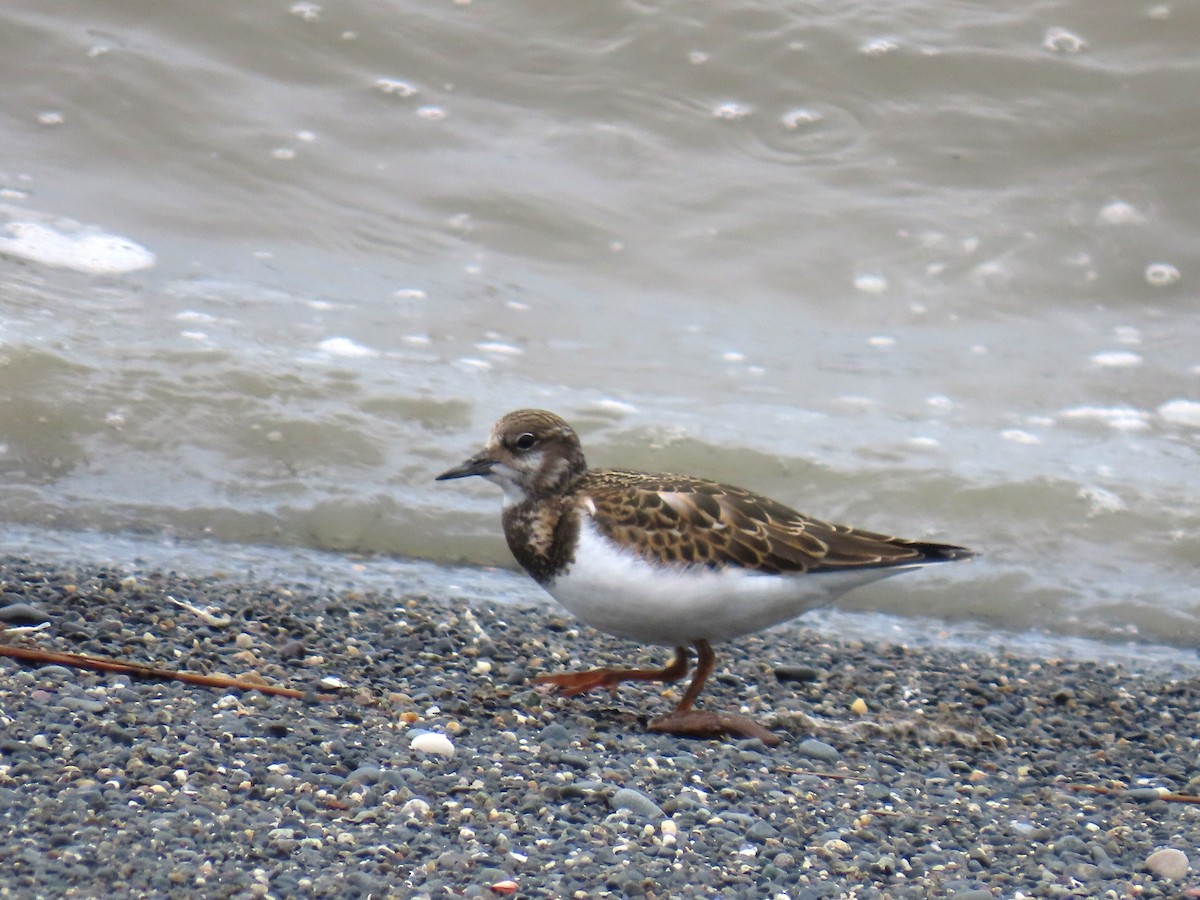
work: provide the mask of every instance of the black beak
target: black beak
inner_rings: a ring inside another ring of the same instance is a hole
[[[437,476],[434,480],[441,481],[479,475],[480,476],[489,474],[497,461],[486,456],[486,451],[482,451],[458,465]]]

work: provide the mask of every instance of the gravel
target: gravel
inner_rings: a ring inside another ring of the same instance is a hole
[[[1173,798],[1200,793],[1199,687],[1194,670],[1166,675],[1087,662],[908,648],[787,628],[718,648],[717,670],[700,704],[753,716],[784,739],[774,750],[755,740],[695,741],[647,732],[646,722],[668,710],[678,694],[644,684],[564,700],[533,691],[529,675],[585,665],[662,664],[655,652],[596,634],[549,607],[449,604],[434,596],[358,593],[96,567],[50,568],[12,559],[0,561],[3,604],[35,609],[43,630],[2,635],[6,643],[117,657],[177,669],[251,677],[309,692],[295,700],[0,660],[0,896],[345,897],[721,897],[826,898],[1198,896],[1200,880],[1187,862],[1200,848],[1200,806]]]

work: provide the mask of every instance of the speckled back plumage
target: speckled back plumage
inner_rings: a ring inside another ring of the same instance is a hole
[[[965,552],[961,548],[901,539],[878,533],[830,524],[800,513],[776,501],[744,489],[690,476],[628,472],[613,470],[591,470],[568,486],[568,494],[589,498],[595,509],[592,517],[602,532],[613,540],[637,548],[642,555],[665,564],[700,564],[710,567],[736,566],[766,573],[795,573],[837,569],[898,565],[955,558]]]

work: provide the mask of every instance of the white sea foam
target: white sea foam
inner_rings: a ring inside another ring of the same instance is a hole
[[[1102,367],[1117,368],[1131,368],[1141,365],[1143,359],[1139,354],[1127,351],[1111,351],[1092,354],[1091,361],[1095,364]]]
[[[1127,431],[1143,430],[1149,427],[1149,415],[1145,411],[1131,407],[1104,407],[1084,405],[1064,410],[1059,414],[1065,419],[1080,420],[1092,420],[1101,422],[1116,430]]]
[[[59,220],[54,227],[34,222],[18,221],[10,222],[0,234],[0,254],[36,262],[49,266],[93,274],[121,274],[149,268],[156,264],[155,254],[133,241],[67,220]]]
[[[331,337],[321,341],[318,345],[319,350],[332,356],[347,358],[359,358],[377,356],[378,351],[344,337]]]
[[[1200,401],[1177,398],[1166,402],[1159,406],[1157,410],[1158,415],[1167,422],[1200,428]]]

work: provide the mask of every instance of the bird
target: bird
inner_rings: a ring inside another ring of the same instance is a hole
[[[534,680],[541,688],[569,697],[602,687],[614,692],[623,681],[679,682],[689,673],[689,648],[696,652],[696,672],[674,710],[647,723],[651,731],[689,737],[756,737],[769,747],[779,744],[778,736],[747,717],[694,706],[715,665],[713,646],[796,618],[863,584],[931,564],[968,559],[976,554],[963,546],[904,539],[821,521],[752,491],[699,477],[589,467],[578,434],[562,417],[542,409],[519,409],[503,415],[494,425],[483,449],[436,477],[437,482],[478,476],[502,488],[502,525],[508,547],[521,567],[562,606],[598,631],[639,643],[674,648],[673,660],[660,669],[603,668],[541,675]]]

